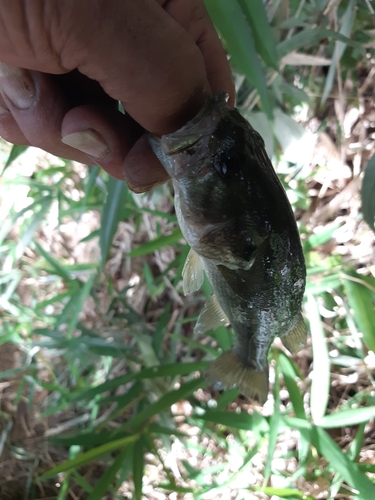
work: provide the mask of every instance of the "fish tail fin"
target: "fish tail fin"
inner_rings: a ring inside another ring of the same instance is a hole
[[[230,350],[225,352],[210,365],[207,371],[207,378],[210,384],[219,382],[224,388],[231,388],[236,385],[240,392],[251,399],[257,398],[260,404],[264,404],[267,399],[269,383],[268,380],[268,366],[262,371],[244,365],[233,350]]]
[[[299,314],[298,320],[295,326],[285,335],[280,338],[284,346],[289,350],[291,354],[295,354],[305,347],[306,342],[307,338],[307,330],[302,314]]]

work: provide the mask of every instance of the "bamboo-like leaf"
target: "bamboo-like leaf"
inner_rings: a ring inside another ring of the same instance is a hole
[[[57,275],[68,281],[72,281],[69,273],[62,264],[61,264],[48,252],[44,250],[38,242],[34,242],[35,246],[37,250],[46,260],[53,268]]]
[[[357,425],[361,423],[369,421],[371,419],[375,418],[375,406],[368,407],[348,410],[341,411],[328,415],[324,416],[319,422],[319,426],[326,428],[334,428]]]
[[[360,277],[355,271],[349,270],[344,275],[344,284],[350,306],[353,310],[355,320],[359,328],[363,335],[364,341],[369,349],[375,352],[375,313],[372,292],[363,284],[359,283]],[[351,276],[354,279],[350,279]]]
[[[139,435],[135,434],[136,435],[115,440],[92,449],[86,452],[80,454],[76,457],[74,459],[65,461],[53,468],[38,478],[40,481],[54,477],[60,473],[73,469],[94,461],[103,455],[130,445],[138,439]]]
[[[161,236],[142,245],[141,245],[133,250],[127,255],[130,257],[136,257],[148,254],[154,252],[154,251],[169,245],[173,245],[183,238],[182,231],[178,228],[173,231],[172,234],[165,236]]]
[[[106,201],[103,208],[101,220],[101,225],[99,238],[100,242],[102,269],[106,261],[109,250],[119,222],[122,216],[128,192],[128,188],[125,182],[111,178],[108,180],[107,187],[108,191]]]
[[[272,109],[267,90],[267,85],[264,73],[257,54],[253,37],[250,27],[247,22],[244,14],[237,0],[205,0],[205,4],[210,15],[215,25],[219,31],[230,54],[232,62],[239,72],[245,75],[258,91],[264,111],[271,120],[272,118]]]
[[[296,417],[301,418],[306,418],[304,407],[303,400],[300,390],[297,385],[296,380],[296,374],[292,364],[292,360],[282,352],[280,350],[278,359],[281,371],[282,372],[285,384],[289,393],[290,399],[293,405]]]
[[[350,460],[347,456],[322,428],[318,427],[314,427],[312,431],[312,443],[317,449],[320,454],[326,458],[334,470],[340,473],[347,484],[359,492],[362,499],[371,499],[375,498],[375,486],[359,469],[357,465]]]
[[[270,430],[266,420],[258,414],[249,414],[245,412],[237,413],[219,410],[206,410],[204,414],[200,415],[197,415],[197,418],[217,424],[238,429],[251,430],[255,431],[255,428],[258,427],[257,431],[266,433]],[[255,415],[261,419],[256,418]]]
[[[280,425],[280,383],[279,378],[280,368],[278,362],[278,350],[275,354],[276,358],[275,373],[275,378],[273,391],[274,399],[274,410],[271,416],[270,421],[270,429],[268,439],[268,445],[267,456],[264,471],[264,477],[263,486],[266,486],[271,476],[271,469],[273,457],[275,452]]]
[[[310,323],[313,351],[313,358],[314,362],[313,366],[311,392],[311,412],[312,418],[315,423],[320,423],[326,411],[329,396],[330,380],[330,365],[328,349],[326,339],[322,325],[317,303],[313,295],[308,295],[308,318]]]
[[[68,324],[67,337],[69,338],[72,334],[77,325],[79,319],[79,315],[82,310],[85,301],[90,293],[94,283],[95,275],[93,274],[87,281],[83,286],[81,290],[75,294],[75,300],[72,308],[71,309],[71,315],[70,320]]]
[[[31,216],[27,221],[26,228],[23,233],[16,247],[15,252],[15,258],[16,260],[20,258],[36,232],[45,220],[46,214],[49,210],[51,206],[53,200],[52,196],[48,195],[43,198],[40,202],[40,209]]]
[[[325,85],[323,91],[321,101],[321,105],[325,102],[333,86],[337,68],[339,62],[347,46],[346,43],[340,42],[336,42],[334,52],[332,58],[332,62],[329,68],[328,73],[325,80]],[[355,0],[350,0],[345,13],[342,19],[342,22],[340,30],[340,34],[348,38],[350,36],[355,18],[356,14],[355,4]]]
[[[270,498],[278,498],[292,500],[314,500],[314,498],[301,491],[289,488],[282,488],[266,487],[264,488],[256,487],[252,490],[261,492],[266,495],[269,495]]]
[[[283,57],[281,63],[286,65],[299,66],[327,66],[331,64],[332,60],[319,56],[308,54],[302,53],[292,52]]]
[[[252,30],[256,48],[258,52],[266,63],[278,72],[278,55],[271,28],[268,20],[267,13],[263,0],[239,0],[239,4],[240,4],[248,22]]]
[[[142,489],[144,466],[144,441],[142,435],[134,445],[133,452],[133,476],[135,499],[137,500],[141,500],[142,496]]]
[[[195,391],[205,385],[203,378],[194,379],[181,385],[179,389],[170,391],[161,397],[154,403],[150,404],[131,418],[128,422],[121,427],[122,430],[141,425],[143,422],[169,408],[176,402],[188,397]]]
[[[280,42],[277,48],[280,58],[281,58],[294,51],[302,48],[305,49],[319,43],[321,41],[326,38],[338,41],[349,46],[356,48],[363,51],[363,46],[358,42],[350,40],[349,38],[340,33],[323,28],[315,28],[311,29],[306,29],[298,33],[290,38]]]
[[[365,170],[362,184],[361,193],[362,207],[362,211],[364,219],[373,231],[375,231],[374,221],[375,219],[375,154],[369,161]]]
[[[351,444],[347,454],[348,454],[349,459],[353,461],[357,461],[361,451],[365,437],[365,429],[368,422],[367,421],[363,421],[358,427],[356,434]]]
[[[81,211],[81,215],[87,208],[87,203],[90,196],[91,192],[94,187],[100,171],[100,167],[96,165],[95,165],[91,167],[90,166],[88,178],[85,186],[84,195],[82,202]]]
[[[341,226],[341,224],[338,224],[333,227],[328,228],[321,232],[312,235],[307,238],[303,243],[303,248],[305,252],[306,252],[314,248],[327,242],[331,239],[333,235]]]
[[[318,275],[318,276],[311,274],[307,276],[306,290],[306,294],[314,295],[319,295],[324,292],[328,289],[335,289],[341,286],[341,281],[340,276],[336,273],[332,273],[325,276]]]
[[[81,391],[71,396],[71,401],[75,401],[81,399],[91,399],[98,394],[117,388],[130,382],[137,379],[138,380],[166,376],[179,376],[184,375],[198,371],[203,371],[209,366],[210,362],[200,361],[202,362],[190,363],[176,363],[157,366],[145,369],[139,372],[121,376],[105,382],[95,387],[89,389],[85,391]]]
[[[11,151],[5,164],[2,172],[1,175],[3,175],[6,169],[11,165],[14,160],[27,150],[29,146],[19,145],[13,145]]]

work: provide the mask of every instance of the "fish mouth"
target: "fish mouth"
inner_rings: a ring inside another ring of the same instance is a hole
[[[221,92],[214,95],[206,101],[196,116],[175,132],[159,137],[154,134],[149,134],[148,138],[151,144],[159,148],[167,155],[174,155],[190,149],[201,140],[208,136],[212,135],[216,128],[218,123],[228,110],[228,93]]]

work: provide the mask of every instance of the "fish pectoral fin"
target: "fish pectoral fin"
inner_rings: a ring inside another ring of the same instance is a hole
[[[203,269],[201,260],[197,253],[192,249],[190,250],[183,268],[182,274],[183,282],[183,290],[185,295],[186,295],[198,290],[202,286],[204,277],[203,273]]]
[[[209,225],[199,239],[199,243],[201,247],[199,253],[206,258],[217,262],[231,269],[240,269],[249,270],[252,266],[259,251],[262,247],[263,241],[259,243],[260,237],[257,237],[258,244],[253,241],[244,241],[244,238],[236,234],[233,234],[234,221],[231,218],[230,220],[210,226]]]
[[[295,354],[305,347],[306,342],[307,338],[307,329],[303,318],[300,312],[297,323],[286,335],[281,337],[281,340],[284,346],[289,350],[291,354]]]
[[[228,389],[237,386],[240,392],[247,397],[252,399],[257,398],[260,404],[264,404],[267,399],[269,385],[268,378],[268,366],[263,370],[255,370],[254,368],[245,366],[240,360],[233,349],[225,352],[209,366],[206,376],[209,383],[219,383],[224,388]]]
[[[203,309],[198,318],[196,325],[194,329],[194,334],[202,334],[206,332],[217,328],[223,325],[231,323],[222,309],[215,295],[213,295],[205,305]]]

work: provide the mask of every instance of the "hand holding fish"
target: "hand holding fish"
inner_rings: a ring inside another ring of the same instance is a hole
[[[126,179],[134,190],[143,191],[165,180],[169,177],[152,152],[145,135],[145,131],[161,134],[174,131],[196,114],[210,93],[224,90],[230,94],[234,105],[234,93],[230,70],[226,56],[201,0],[79,0],[0,0],[0,136],[13,143],[37,146],[59,156],[90,164],[97,163],[118,179]],[[118,112],[118,101],[122,102],[126,115]]]

